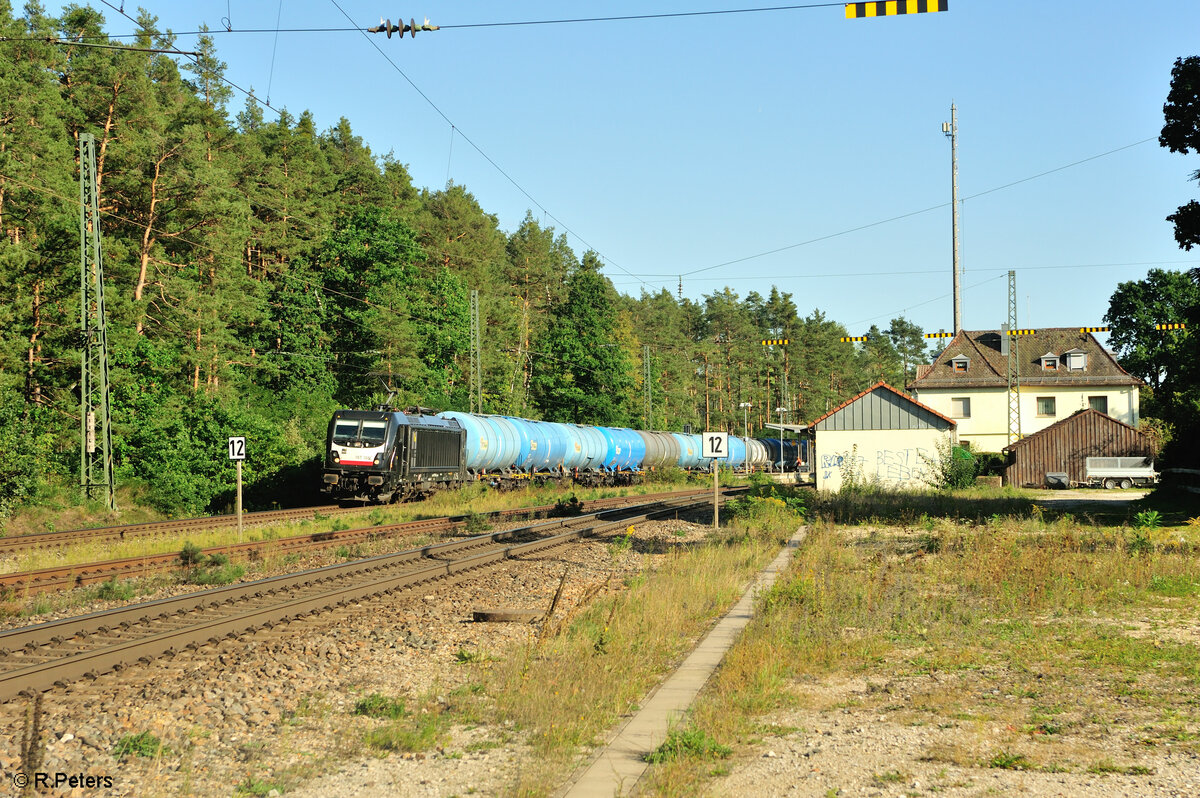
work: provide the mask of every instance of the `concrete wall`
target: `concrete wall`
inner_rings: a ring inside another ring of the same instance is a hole
[[[1008,396],[1005,388],[976,389],[932,388],[914,391],[914,397],[931,408],[958,421],[958,440],[971,443],[974,451],[999,452],[1008,444]],[[1082,387],[1020,386],[1021,433],[1025,436],[1040,431],[1088,406],[1089,396],[1105,396],[1108,401],[1108,415],[1131,426],[1136,426],[1139,418],[1139,394],[1137,388],[1105,386]],[[956,418],[952,413],[952,398],[969,397],[971,401],[971,418]],[[1055,416],[1037,416],[1037,401],[1038,397],[1055,397],[1056,411]]]
[[[844,478],[851,473],[869,483],[875,482],[889,487],[928,488],[929,484],[926,479],[929,468],[924,458],[937,459],[939,441],[954,442],[953,432],[933,429],[916,430],[844,431],[817,431],[815,444],[816,454],[814,466],[817,490],[837,491],[841,486]]]

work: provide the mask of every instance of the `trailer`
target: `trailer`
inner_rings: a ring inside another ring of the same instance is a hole
[[[1093,487],[1103,487],[1109,489],[1157,484],[1159,474],[1155,471],[1152,458],[1144,457],[1087,457],[1085,465],[1086,485]]]

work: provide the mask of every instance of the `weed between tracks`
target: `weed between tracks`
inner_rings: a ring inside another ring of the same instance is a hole
[[[459,657],[462,667],[471,669],[472,682],[444,697],[426,697],[409,714],[370,732],[367,744],[384,750],[424,750],[439,743],[452,725],[482,724],[526,739],[533,747],[532,765],[522,771],[510,792],[521,795],[546,795],[568,775],[582,746],[594,744],[656,684],[712,622],[740,596],[750,578],[777,552],[780,544],[800,524],[800,517],[780,502],[763,506],[752,520],[736,519],[704,546],[682,547],[663,556],[655,569],[648,566],[626,579],[626,589],[593,602],[556,626],[547,627],[538,640],[491,657]]]
[[[268,544],[250,567],[224,562],[218,567],[193,568],[198,563],[181,563],[187,570],[185,581],[203,585],[226,584],[256,573],[282,571],[300,562],[300,555],[280,552],[269,544],[279,538],[365,526],[376,526],[467,513],[469,526],[466,534],[476,534],[489,525],[486,513],[529,506],[552,505],[562,499],[564,492],[561,488],[545,487],[501,493],[478,484],[459,491],[442,493],[420,503],[364,508],[362,513],[334,518],[323,516],[306,521],[245,529],[243,541],[262,541]],[[0,574],[110,560],[179,553],[186,548],[197,558],[201,549],[227,547],[239,542],[236,529],[216,529],[205,532],[199,530],[163,537],[136,537],[125,541],[84,544],[24,553],[0,563]],[[172,583],[173,576],[147,574],[66,594],[42,594],[28,599],[20,594],[0,595],[0,615],[35,615],[87,604],[95,600],[132,600]],[[433,541],[427,536],[401,538],[382,538],[339,548],[335,556],[341,559],[371,556]],[[570,491],[571,496],[586,501],[616,495],[642,495],[684,485],[665,479],[635,486],[602,490],[581,488]]]
[[[904,515],[894,495],[877,496],[878,505],[868,492],[843,499],[834,512],[877,521],[869,527],[843,527],[819,518],[788,571],[759,601],[756,617],[696,704],[685,730],[733,747],[755,744],[764,733],[763,719],[777,712],[819,723],[830,713],[864,713],[841,724],[875,721],[880,715],[900,726],[955,729],[952,743],[930,743],[921,761],[958,767],[1144,775],[1152,770],[1136,760],[1157,748],[1194,755],[1200,748],[1200,721],[1194,690],[1200,675],[1200,649],[1195,629],[1200,613],[1200,529],[1086,525],[1067,515],[1052,520],[1029,505],[979,518],[969,494],[959,507],[942,508],[952,520],[908,514],[908,524],[877,520]],[[698,794],[714,773],[711,760],[691,755],[655,767],[649,793],[668,796]]]

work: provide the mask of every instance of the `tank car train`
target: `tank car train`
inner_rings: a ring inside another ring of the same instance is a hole
[[[701,435],[540,421],[507,416],[450,411],[438,413],[426,408],[377,408],[373,410],[337,410],[328,427],[322,490],[339,500],[385,503],[423,497],[435,491],[482,480],[493,487],[511,487],[525,481],[568,480],[585,485],[628,484],[637,480],[643,472],[672,466],[687,470],[710,470],[712,460],[701,457]],[[808,462],[808,441],[742,438],[729,436],[730,457],[721,464],[736,469],[798,470]]]

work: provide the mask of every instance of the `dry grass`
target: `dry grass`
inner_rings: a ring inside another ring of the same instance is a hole
[[[559,488],[543,487],[504,492],[483,489],[479,486],[437,494],[425,502],[365,508],[359,513],[334,517],[320,517],[307,521],[248,528],[243,534],[243,541],[268,541],[291,536],[324,532],[356,526],[379,526],[467,512],[483,513],[556,503],[566,494],[573,494],[582,501],[625,495],[643,495],[670,489],[671,485],[644,484],[636,486],[604,489],[580,489],[565,492]],[[88,543],[49,550],[32,551],[0,560],[0,574],[116,559],[141,557],[180,551],[185,543],[190,542],[202,548],[228,546],[238,542],[236,529],[219,528],[158,537],[138,537],[123,541],[104,543]],[[394,549],[394,544],[376,541],[363,549],[365,555]],[[273,556],[269,550],[263,557],[269,559]],[[40,517],[40,511],[30,510],[32,514]],[[105,518],[106,523],[117,523]]]
[[[1095,527],[1066,517],[1049,521],[1035,510],[1023,518],[1006,516],[957,523],[941,518],[918,524],[846,530],[827,522],[814,523],[790,570],[761,601],[756,620],[729,655],[692,714],[693,725],[723,744],[753,742],[758,716],[806,702],[803,697],[815,693],[850,707],[888,714],[894,723],[956,729],[955,742],[932,747],[927,759],[957,765],[1050,771],[1139,772],[1138,753],[1161,745],[1200,751],[1200,720],[1193,691],[1200,678],[1200,649],[1183,633],[1200,618],[1200,570],[1194,534],[1183,528],[1153,530],[1149,552],[1130,527]],[[702,791],[712,763],[685,761],[657,767],[652,779],[658,795],[684,795]],[[983,727],[1008,729],[1000,739]],[[854,689],[838,690],[839,682],[853,682]]]
[[[553,633],[532,644],[476,665],[477,689],[463,691],[461,711],[522,736],[534,749],[533,765],[523,769],[511,791],[517,795],[547,795],[568,775],[580,751],[597,742],[624,714],[630,712],[667,671],[677,663],[703,631],[739,597],[750,579],[778,550],[781,539],[792,533],[800,519],[793,513],[781,510],[768,519],[758,519],[753,529],[737,520],[704,546],[681,546],[662,556],[652,569],[646,554],[646,568],[626,581],[625,589],[604,595],[586,606]]]

